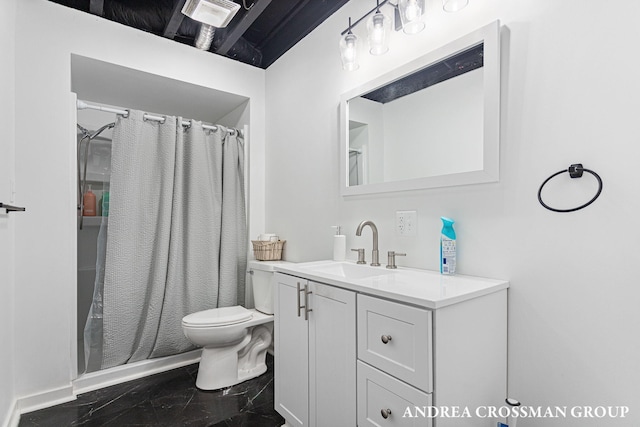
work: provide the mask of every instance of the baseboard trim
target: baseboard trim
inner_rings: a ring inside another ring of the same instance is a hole
[[[141,378],[158,373],[167,371],[199,362],[202,350],[198,349],[189,352],[155,359],[150,359],[107,369],[82,375],[72,382],[73,393],[76,395]]]
[[[64,403],[72,401],[76,399],[76,395],[73,393],[73,389],[71,385],[43,392],[24,397],[19,398],[17,404],[20,414],[31,412],[41,409]]]
[[[199,362],[201,354],[201,348],[189,352],[157,359],[151,359],[99,371],[83,375],[75,380],[68,386],[20,398],[16,402],[4,425],[8,427],[18,427],[20,415],[75,400],[77,395],[83,393],[141,378],[158,373],[167,371]]]

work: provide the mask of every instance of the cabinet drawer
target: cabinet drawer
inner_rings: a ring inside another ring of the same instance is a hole
[[[392,426],[409,426],[432,427],[432,418],[424,417],[403,417],[408,408],[411,414],[416,414],[415,407],[423,408],[432,405],[432,396],[406,384],[358,360],[357,364],[358,402],[357,414],[359,427],[371,426],[381,427]],[[385,414],[387,418],[383,417],[383,411],[391,411]]]
[[[426,392],[433,392],[432,377],[432,315],[430,311],[359,294],[357,300],[358,358]]]

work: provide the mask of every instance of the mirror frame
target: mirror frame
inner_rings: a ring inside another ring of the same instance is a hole
[[[348,196],[412,190],[494,182],[499,182],[500,97],[500,21],[495,21],[393,70],[342,95],[340,101],[340,187],[342,196]],[[484,43],[483,90],[484,115],[483,120],[483,166],[481,170],[378,183],[349,186],[348,161],[349,118],[348,101],[379,88],[481,43]]]

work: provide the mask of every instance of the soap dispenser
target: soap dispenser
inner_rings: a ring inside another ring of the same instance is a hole
[[[334,236],[333,255],[333,261],[345,261],[346,257],[346,236],[341,234],[340,235],[341,227],[338,225],[331,227],[336,229],[336,235]]]

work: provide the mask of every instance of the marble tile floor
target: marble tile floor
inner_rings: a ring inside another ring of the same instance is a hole
[[[79,395],[75,401],[21,415],[19,427],[64,427],[68,426],[109,427],[131,427],[150,426],[169,427],[186,426],[201,427],[280,427],[285,421],[273,408],[273,356],[267,355],[268,372],[259,377],[219,391],[200,391],[195,386],[198,364],[192,365]]]

